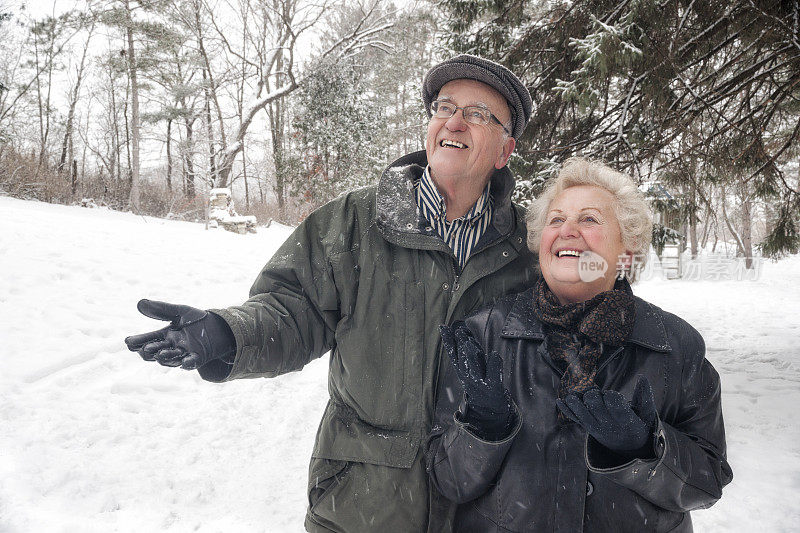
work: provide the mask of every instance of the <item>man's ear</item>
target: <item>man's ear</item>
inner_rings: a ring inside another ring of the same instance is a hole
[[[516,143],[515,139],[509,136],[503,145],[502,150],[495,164],[495,169],[501,169],[507,164],[510,157],[515,147]]]

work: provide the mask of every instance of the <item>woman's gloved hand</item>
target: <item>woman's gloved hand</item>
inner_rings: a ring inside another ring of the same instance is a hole
[[[184,305],[180,305],[143,299],[138,302],[137,308],[143,314],[154,319],[170,321],[170,325],[159,330],[127,337],[125,343],[131,351],[138,352],[143,359],[150,361],[155,360],[162,365],[173,367],[179,366],[185,369],[196,369],[215,359],[222,359],[235,354],[236,346],[234,335],[225,321],[214,313]]]
[[[579,424],[602,446],[626,457],[647,459],[654,457],[653,444],[653,437],[658,418],[654,403],[652,389],[646,377],[639,375],[630,404],[618,391],[594,389],[585,392],[581,398],[574,394],[567,395],[564,400],[556,399],[557,406],[566,417]]]
[[[472,427],[478,436],[486,440],[495,441],[505,438],[513,427],[515,417],[509,392],[502,384],[502,361],[498,353],[493,352],[487,356],[463,321],[457,321],[451,326],[440,326],[443,347],[451,360],[465,393],[466,413],[462,413],[461,420]]]

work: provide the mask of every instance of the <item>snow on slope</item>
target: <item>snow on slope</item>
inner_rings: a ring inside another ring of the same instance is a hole
[[[303,522],[307,468],[316,428],[326,402],[326,358],[312,362],[304,371],[272,380],[245,380],[219,385],[203,382],[195,373],[142,362],[121,340],[127,335],[153,329],[157,323],[138,314],[135,304],[142,296],[209,308],[241,303],[259,269],[291,231],[287,228],[259,229],[259,234],[242,236],[218,230],[205,231],[201,224],[137,217],[130,214],[0,198],[0,505],[0,531],[234,531],[301,532]],[[709,358],[722,376],[724,409],[734,480],[715,507],[693,513],[696,531],[791,531],[800,519],[795,493],[800,487],[800,430],[796,406],[800,404],[800,319],[800,256],[767,265],[759,281],[646,281],[634,287],[635,293],[688,320],[705,336]]]

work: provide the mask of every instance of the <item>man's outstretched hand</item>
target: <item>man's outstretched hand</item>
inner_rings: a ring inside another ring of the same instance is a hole
[[[206,364],[211,360],[224,358],[235,353],[236,347],[234,336],[226,322],[214,313],[184,305],[180,305],[143,299],[138,302],[137,308],[143,315],[160,320],[169,321],[170,325],[159,330],[127,337],[125,343],[131,351],[138,352],[143,359],[149,361],[155,360],[162,365],[173,367],[179,366],[185,369],[194,369]]]

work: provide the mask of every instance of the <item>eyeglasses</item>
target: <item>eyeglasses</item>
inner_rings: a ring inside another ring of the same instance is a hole
[[[501,121],[485,107],[479,106],[470,106],[460,107],[450,102],[441,100],[434,100],[430,106],[433,117],[443,119],[448,119],[452,117],[458,109],[461,109],[464,120],[469,123],[479,125],[486,125],[493,121],[502,127],[505,133],[510,136],[512,134]]]

